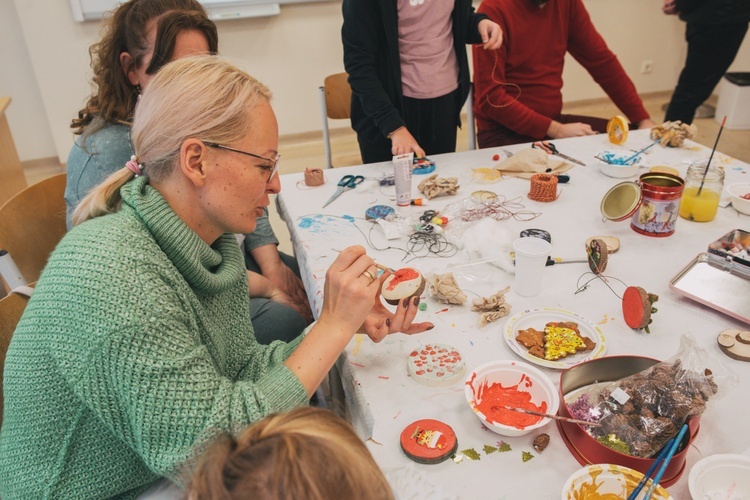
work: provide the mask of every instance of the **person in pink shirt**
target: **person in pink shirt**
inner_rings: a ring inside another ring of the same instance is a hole
[[[474,109],[478,130],[477,136],[479,147],[484,148],[549,139],[589,135],[605,132],[607,119],[562,114],[562,75],[565,56],[568,51],[591,75],[629,120],[639,128],[649,128],[655,125],[645,108],[634,86],[617,58],[596,30],[581,0],[484,0],[477,10],[498,22],[506,40],[498,50],[488,51],[473,49],[474,77]]]
[[[351,114],[352,128],[356,131],[363,163],[389,161],[393,155],[412,152],[418,157],[455,151],[457,127],[460,123],[460,111],[468,95],[471,86],[466,44],[479,44],[483,51],[496,49],[502,44],[502,33],[497,24],[484,15],[475,13],[470,0],[342,0],[343,19],[342,38],[344,49],[344,62],[352,91]]]

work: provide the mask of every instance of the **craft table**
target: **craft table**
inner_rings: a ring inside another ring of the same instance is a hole
[[[379,227],[364,219],[365,209],[376,204],[395,206],[394,187],[371,186],[347,192],[324,209],[320,208],[334,191],[340,176],[357,173],[374,180],[393,172],[391,162],[325,170],[326,184],[316,188],[305,187],[302,174],[281,175],[282,191],[277,200],[281,216],[287,223],[312,308],[318,314],[322,304],[325,273],[338,254],[333,250],[356,244],[364,246],[377,262],[394,268],[417,267],[423,274],[452,272],[470,300],[459,307],[438,303],[426,290],[422,297],[428,308],[418,314],[417,321],[433,321],[435,329],[418,335],[395,334],[376,345],[363,335],[356,335],[338,360],[351,421],[389,478],[395,476],[401,496],[412,498],[508,498],[558,499],[566,479],[581,467],[565,446],[554,421],[542,429],[552,438],[544,453],[535,453],[530,443],[537,433],[509,439],[484,429],[466,401],[462,381],[441,389],[422,385],[407,376],[407,357],[413,350],[428,343],[443,343],[459,349],[466,361],[468,370],[494,359],[522,359],[510,349],[503,336],[505,322],[516,313],[533,308],[559,308],[578,314],[600,328],[606,340],[606,355],[634,354],[666,360],[677,353],[682,334],[689,334],[714,357],[727,365],[739,377],[739,385],[724,398],[709,402],[683,476],[668,489],[675,499],[688,498],[688,469],[702,457],[719,453],[750,453],[750,435],[747,431],[750,387],[750,364],[725,357],[716,343],[720,332],[729,328],[748,329],[748,325],[669,290],[669,281],[712,242],[734,229],[750,230],[750,218],[729,207],[721,208],[713,222],[698,223],[679,218],[674,235],[658,239],[632,231],[629,219],[621,222],[604,221],[599,210],[602,197],[615,183],[637,180],[605,177],[596,166],[595,153],[609,149],[639,150],[651,142],[646,131],[634,131],[623,146],[612,146],[604,134],[554,141],[559,151],[587,163],[569,170],[570,183],[559,185],[559,199],[548,204],[528,200],[529,181],[510,177],[489,185],[472,182],[471,169],[494,166],[493,156],[528,148],[529,144],[434,156],[439,177],[458,177],[460,188],[455,196],[432,198],[426,205],[398,208],[398,215],[418,215],[428,208],[439,211],[448,204],[470,196],[475,190],[489,190],[509,200],[518,198],[526,210],[540,215],[529,222],[510,219],[500,223],[512,241],[525,228],[541,228],[551,233],[553,257],[585,258],[585,239],[606,234],[620,238],[621,250],[611,256],[605,273],[614,293],[600,280],[591,281],[585,291],[575,294],[577,287],[592,277],[586,263],[547,266],[541,295],[525,299],[512,292],[513,276],[490,264],[466,265],[477,260],[461,248],[452,258],[406,256],[406,237],[388,241]],[[477,450],[481,460],[448,460],[435,466],[412,463],[400,449],[399,434],[411,421],[430,417],[448,423],[458,435],[458,450]],[[625,288],[617,279],[659,295],[650,334],[630,329],[624,322],[619,297]],[[665,165],[676,168],[683,178],[689,164],[709,157],[710,150],[688,140],[682,148],[651,147],[644,155],[645,166]],[[479,328],[478,313],[470,311],[471,298],[490,295],[510,285],[506,300],[513,306],[509,316]],[[717,153],[713,161],[726,167],[726,184],[750,178],[750,165]],[[512,452],[484,454],[484,445],[496,446],[500,440],[512,445]],[[560,370],[539,367],[559,387]],[[416,186],[425,176],[413,176],[413,199],[420,196]],[[535,458],[523,463],[521,451],[531,451]]]

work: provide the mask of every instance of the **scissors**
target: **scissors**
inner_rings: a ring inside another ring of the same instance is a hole
[[[340,180],[337,185],[338,186],[336,191],[328,201],[324,204],[322,208],[324,208],[332,202],[345,191],[353,189],[359,184],[363,182],[364,177],[360,175],[345,175]]]
[[[553,143],[546,141],[537,141],[532,144],[532,148],[538,148],[546,152],[546,153],[555,155],[577,164],[582,166],[586,166],[586,164],[576,159],[561,153],[557,149]]]

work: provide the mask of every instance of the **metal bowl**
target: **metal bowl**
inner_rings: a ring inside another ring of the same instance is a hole
[[[570,368],[562,373],[560,379],[560,403],[558,415],[571,418],[570,410],[564,396],[577,390],[596,383],[616,381],[647,369],[660,361],[655,359],[637,356],[608,356],[587,361]],[[581,465],[604,463],[621,465],[638,471],[645,474],[655,459],[637,457],[620,453],[602,444],[589,434],[584,427],[579,424],[558,420],[557,424],[564,442],[569,450]],[[689,431],[684,437],[681,450],[676,453],[666,469],[660,484],[666,487],[677,481],[684,471],[689,445],[698,433],[700,420],[700,415],[688,420]]]

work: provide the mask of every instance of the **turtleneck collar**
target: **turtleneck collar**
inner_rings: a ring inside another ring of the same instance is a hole
[[[244,262],[234,235],[229,233],[222,235],[210,246],[185,224],[172,209],[162,195],[149,184],[147,176],[140,176],[121,187],[121,194],[123,201],[122,210],[132,210],[139,219],[143,222],[155,239],[157,243],[187,282],[194,290],[208,294],[216,294],[236,284],[237,280],[243,278],[245,271]]]

